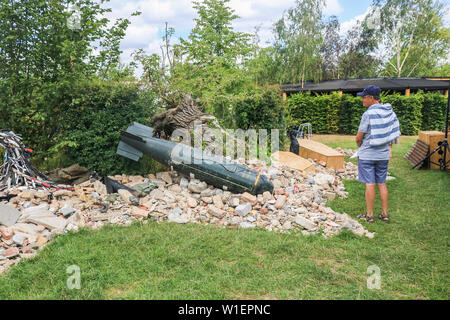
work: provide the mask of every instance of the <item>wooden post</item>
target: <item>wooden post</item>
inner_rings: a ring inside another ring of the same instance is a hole
[[[444,90],[444,94],[446,98],[448,98],[449,92],[448,88],[447,90]]]
[[[283,91],[282,96],[284,101],[288,100],[287,99],[287,93]]]
[[[405,96],[410,96],[410,89],[409,88],[405,90]]]
[[[343,91],[338,91],[339,94],[342,98],[343,92]]]

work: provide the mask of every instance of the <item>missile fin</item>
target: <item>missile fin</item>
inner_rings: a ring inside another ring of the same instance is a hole
[[[135,161],[139,161],[143,154],[142,152],[136,149],[122,141],[120,141],[118,146],[117,153],[118,154],[128,158]]]
[[[153,137],[153,128],[151,127],[146,126],[136,122],[133,122],[133,125],[127,128],[126,132],[133,134],[145,139],[146,138],[148,139]]]

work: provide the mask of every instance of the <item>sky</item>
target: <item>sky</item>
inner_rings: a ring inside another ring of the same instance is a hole
[[[175,29],[174,42],[179,37],[187,38],[195,23],[196,11],[192,7],[192,0],[111,0],[106,5],[113,10],[107,17],[111,19],[120,18],[129,18],[131,22],[127,30],[126,36],[121,43],[122,54],[121,59],[125,64],[132,60],[131,53],[140,48],[144,49],[148,53],[160,53],[161,39],[164,33],[165,22]],[[230,0],[229,5],[240,18],[234,21],[233,26],[236,31],[254,33],[255,27],[259,26],[260,46],[266,46],[272,39],[272,27],[275,22],[280,19],[285,11],[294,6],[296,0]],[[369,11],[372,0],[326,0],[326,6],[323,12],[326,17],[336,14],[341,24],[341,30],[343,34],[355,24],[357,20],[362,20]],[[138,16],[130,17],[134,11],[143,12]],[[450,8],[450,0],[444,0],[445,5]],[[450,9],[447,14],[447,23],[450,23]]]

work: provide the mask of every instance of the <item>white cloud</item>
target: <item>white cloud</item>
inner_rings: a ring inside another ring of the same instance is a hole
[[[147,23],[137,23],[135,24],[130,24],[127,29],[125,37],[121,44],[125,48],[142,48],[148,45],[149,42],[153,41],[158,38],[158,27]]]
[[[132,60],[131,53],[137,49],[142,48],[149,54],[154,53],[160,54],[161,38],[164,32],[165,22],[168,22],[169,26],[175,28],[175,34],[172,40],[174,44],[179,36],[187,37],[195,22],[193,20],[196,16],[196,11],[192,6],[192,0],[112,0],[104,5],[112,8],[112,12],[106,16],[111,19],[129,18],[131,22],[127,30],[126,35],[121,44],[122,56],[122,61],[126,63]],[[282,15],[286,11],[295,5],[295,0],[231,0],[228,4],[240,18],[232,22],[236,31],[245,32],[253,34],[257,25],[259,27],[260,46],[267,46],[267,42],[273,41],[273,25]],[[323,12],[326,15],[340,15],[344,10],[339,0],[326,0],[326,5]],[[368,11],[363,14],[341,24],[341,33],[345,33],[355,24],[357,19],[362,20]],[[143,12],[138,16],[130,17],[134,11]]]
[[[342,22],[340,27],[340,31],[341,35],[344,35],[355,26],[357,25],[358,21],[361,22],[365,19],[365,18],[371,11],[372,10],[370,6],[363,14],[356,16],[352,19],[348,21]]]
[[[326,0],[326,5],[323,11],[324,14],[327,15],[337,15],[343,12],[344,10],[341,6],[339,2],[339,0]]]

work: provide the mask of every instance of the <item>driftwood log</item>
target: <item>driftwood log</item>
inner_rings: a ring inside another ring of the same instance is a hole
[[[202,125],[206,121],[215,119],[215,117],[211,115],[203,113],[200,107],[198,106],[199,100],[194,99],[189,95],[186,94],[181,96],[180,101],[176,107],[167,110],[154,116],[151,120],[152,127],[154,128],[154,136],[160,138],[169,139],[173,132],[178,128],[192,129],[194,125],[194,121],[201,121]]]

